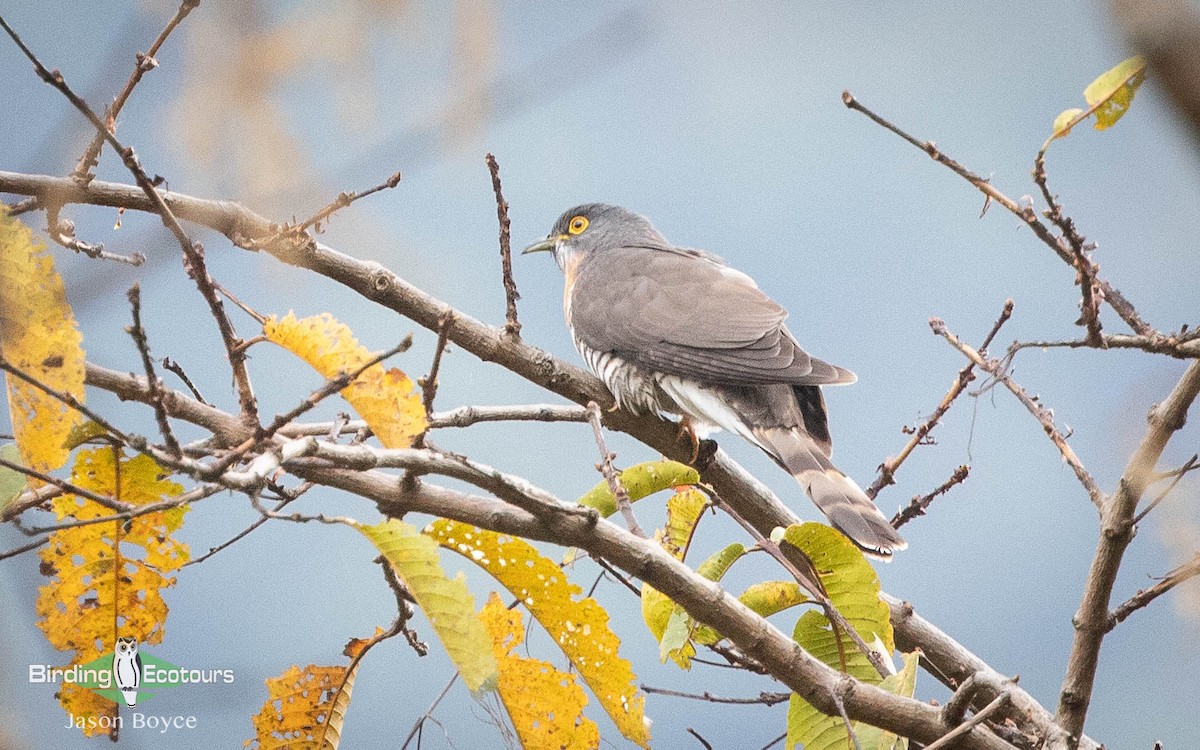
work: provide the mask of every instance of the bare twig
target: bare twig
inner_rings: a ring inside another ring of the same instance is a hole
[[[439,321],[438,330],[438,335],[433,358],[428,375],[418,382],[422,390],[422,399],[427,417],[432,415],[434,401],[438,388],[438,377],[442,358],[448,342],[449,330],[453,323],[454,317],[452,313],[448,313]]]
[[[696,738],[705,750],[713,750],[713,746],[691,726],[686,728],[687,733]]]
[[[724,697],[715,695],[707,691],[700,693],[690,693],[655,687],[643,684],[640,689],[646,693],[723,704],[752,705],[757,704],[772,706],[789,700],[791,692],[762,692],[756,697]]]
[[[1114,494],[1101,507],[1101,532],[1079,609],[1074,618],[1075,632],[1059,702],[1057,717],[1059,724],[1073,736],[1078,737],[1082,732],[1090,701],[1103,638],[1109,629],[1109,605],[1113,587],[1125,549],[1132,539],[1134,528],[1133,519],[1139,502],[1152,477],[1157,461],[1171,436],[1184,425],[1188,410],[1200,391],[1200,361],[1191,363],[1166,399],[1150,410],[1146,434],[1127,464]]]
[[[141,358],[150,390],[150,396],[158,425],[168,451],[177,458],[182,455],[180,446],[172,431],[167,413],[162,400],[162,385],[155,371],[153,360],[150,354],[147,336],[141,321],[140,285],[136,283],[128,290],[127,296],[132,310],[132,326],[127,330],[133,340]]]
[[[984,358],[980,353],[961,341],[955,334],[948,330],[944,322],[937,318],[932,318],[929,323],[934,333],[944,338],[978,367],[1007,388],[1030,412],[1038,421],[1047,435],[1058,449],[1064,461],[1069,465],[1097,508],[1102,509],[1106,500],[1105,496],[1057,427],[1050,411],[1033,398],[1006,373],[998,360]]]
[[[946,493],[953,487],[963,481],[968,477],[970,470],[969,465],[960,465],[948,480],[926,495],[920,495],[914,496],[908,505],[895,515],[891,521],[891,525],[897,529],[917,517],[925,514],[928,507],[936,497]]]
[[[1139,591],[1112,611],[1108,624],[1108,630],[1114,628],[1134,612],[1146,606],[1155,599],[1169,591],[1176,586],[1200,574],[1200,553],[1197,553],[1191,560],[1176,568],[1165,575],[1154,585]]]
[[[926,745],[925,750],[945,750],[951,747],[961,738],[969,733],[1004,706],[1009,701],[1008,693],[1001,693],[986,706],[965,722],[955,728],[933,743]]]
[[[506,334],[513,337],[519,337],[521,327],[518,321],[516,303],[520,298],[512,272],[510,221],[508,215],[508,205],[503,196],[498,162],[490,152],[486,157],[496,201],[499,230],[499,241],[502,266],[502,277],[506,303],[506,322],[504,328]]]
[[[119,513],[129,513],[134,507],[113,498],[101,495],[53,476],[25,466],[0,458],[0,466],[55,486],[65,492],[92,500],[103,506]]]
[[[977,692],[979,687],[975,680],[975,676],[973,675],[961,684],[942,708],[941,713],[941,718],[944,724],[951,726],[956,726],[961,723]]]
[[[335,199],[300,224],[293,227],[286,228],[284,232],[294,232],[301,235],[311,227],[316,232],[320,233],[322,229],[321,224],[331,217],[334,213],[351,205],[353,202],[381,191],[394,188],[400,183],[402,176],[400,172],[395,172],[385,181],[369,189],[359,192],[350,191],[339,193]]]
[[[199,0],[184,0],[176,12],[145,53],[137,52],[135,68],[124,86],[107,109],[105,115],[108,131],[115,132],[117,119],[125,103],[146,72],[158,67],[156,56],[159,50],[174,30],[194,8],[199,5]],[[91,170],[96,165],[105,140],[103,133],[97,133],[75,167],[72,177],[85,182],[91,179]]]
[[[65,248],[95,259],[108,260],[138,266],[144,263],[145,257],[142,253],[136,252],[129,255],[121,255],[106,251],[102,243],[90,244],[81,240],[76,236],[74,223],[69,220],[60,218],[59,214],[61,206],[49,203],[46,207],[47,224],[46,231],[53,241]]]
[[[1170,478],[1172,481],[1142,510],[1134,517],[1133,524],[1138,524],[1172,492],[1188,472],[1200,468],[1200,455],[1194,454],[1181,468],[1155,477],[1153,481]]]
[[[208,404],[181,366],[168,357],[162,360],[163,367],[178,376],[200,404]]]
[[[1057,237],[1038,217],[1032,206],[1019,204],[991,185],[990,181],[971,171],[945,154],[931,141],[922,142],[881,117],[857,101],[849,91],[844,91],[842,97],[846,106],[865,115],[877,124],[894,133],[967,181],[991,200],[999,204],[1023,221],[1043,243],[1050,247],[1066,264],[1076,267],[1076,261],[1070,249],[1059,242]],[[1116,289],[1105,280],[1096,280],[1104,298],[1130,327],[1139,335],[1148,336],[1155,333],[1154,329],[1142,320],[1133,305]]]
[[[37,549],[47,543],[49,539],[48,535],[31,542],[0,553],[0,561],[21,555],[27,552]]]
[[[1200,340],[1193,335],[1174,335],[1168,336],[1156,333],[1146,336],[1115,334],[1101,334],[1100,348],[1136,349],[1152,353],[1159,353],[1182,359],[1200,358]],[[1014,342],[1009,348],[1010,355],[1022,349],[1031,348],[1095,348],[1094,344],[1086,340],[1043,341]]]
[[[397,576],[391,564],[384,556],[380,555],[374,562],[380,565],[385,581],[394,594],[397,608],[397,617],[391,629],[397,633],[404,633],[406,640],[418,656],[426,656],[428,652],[428,645],[420,640],[419,635],[407,625],[414,613],[412,605],[415,601],[410,591]]]
[[[429,429],[454,428],[465,428],[479,423],[511,421],[562,422],[589,422],[588,413],[585,407],[543,404],[505,406],[465,406],[442,412],[435,412],[428,417]],[[290,437],[328,435],[336,422],[315,422],[311,423],[293,423],[280,430],[280,434]],[[339,430],[358,430],[367,426],[363,420],[350,420],[340,425]]]
[[[150,200],[165,226],[172,232],[182,249],[185,268],[207,302],[223,339],[238,390],[243,420],[249,425],[258,425],[257,407],[245,364],[245,354],[215,290],[207,269],[202,245],[190,239],[157,189],[156,182],[147,175],[132,148],[123,146],[89,106],[68,85],[60,71],[49,71],[1,16],[0,25],[34,65],[35,71],[42,80],[58,90],[91,122],[98,132],[120,155],[124,164],[134,177],[140,189]]]
[[[10,364],[0,354],[0,369],[37,388],[48,395],[69,407],[79,412],[98,424],[108,433],[119,442],[136,447],[145,444],[145,439],[129,435],[120,430],[99,414],[86,406],[69,393],[55,389]]]
[[[447,695],[459,676],[459,672],[456,671],[442,690],[422,716],[417,719],[401,746],[400,750],[407,750],[413,739],[417,736],[425,721],[432,719],[432,714],[440,703]]]
[[[850,718],[845,709],[844,696],[846,692],[853,688],[848,679],[844,678],[840,680],[838,685],[834,692],[834,703],[840,716],[843,721],[844,727],[850,740],[854,750],[862,750],[862,747],[855,732]]]
[[[929,434],[969,383],[975,379],[973,362],[969,362],[958,374],[955,381],[928,419],[914,430],[909,441],[896,456],[885,461],[879,468],[879,475],[865,492],[873,500],[880,490],[894,483],[894,473],[917,446],[926,440]],[[1001,314],[984,340],[979,350],[985,353],[998,331],[1012,315],[1014,304],[1011,298],[1006,301]]]
[[[648,538],[646,534],[637,521],[633,511],[628,492],[620,480],[619,472],[612,466],[615,455],[609,451],[603,435],[601,409],[595,401],[588,403],[587,409],[596,443],[601,455],[601,462],[595,466],[606,479],[617,506],[624,517],[630,532],[641,538]]]

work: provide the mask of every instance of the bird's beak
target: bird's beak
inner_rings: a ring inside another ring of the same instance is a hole
[[[538,252],[553,252],[556,248],[559,242],[567,239],[567,235],[561,235],[552,236],[528,246],[522,251],[522,255]]]

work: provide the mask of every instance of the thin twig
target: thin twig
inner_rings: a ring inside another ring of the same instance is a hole
[[[131,305],[133,324],[127,330],[137,347],[145,371],[151,399],[157,422],[168,452],[177,457],[182,455],[179,443],[173,433],[163,400],[162,385],[155,371],[153,359],[150,354],[147,336],[141,321],[140,285],[136,283],[127,291],[127,297]]]
[[[713,750],[713,746],[702,736],[697,731],[691,727],[686,728],[687,733],[691,735],[698,740],[705,749],[706,750]]]
[[[707,691],[700,693],[690,693],[655,687],[643,684],[640,689],[646,693],[723,704],[752,705],[758,704],[772,706],[789,700],[793,693],[787,692],[762,692],[756,697],[724,697],[715,695]]]
[[[293,227],[286,228],[284,232],[294,232],[300,235],[312,227],[316,233],[322,232],[321,224],[331,217],[336,212],[349,206],[356,201],[381,191],[395,188],[400,182],[403,175],[399,172],[395,172],[385,181],[375,186],[360,192],[349,191],[340,193],[335,199],[300,224]]]
[[[1146,606],[1155,599],[1169,591],[1176,586],[1200,574],[1200,553],[1197,553],[1191,560],[1176,568],[1165,575],[1154,585],[1138,591],[1131,597],[1113,610],[1108,621],[1108,630],[1113,629],[1134,612]]]
[[[891,525],[897,529],[917,517],[925,515],[928,507],[935,498],[945,493],[968,477],[970,470],[969,465],[960,465],[948,480],[926,495],[915,495],[908,505],[895,515],[891,521]]]
[[[975,379],[973,361],[969,363],[961,369],[952,385],[927,420],[912,431],[912,437],[900,452],[880,465],[878,476],[865,492],[873,500],[880,490],[895,483],[894,476],[895,472],[917,446],[925,442],[929,434],[969,383]],[[985,353],[998,331],[1012,315],[1014,303],[1011,298],[1006,301],[1002,312],[979,349]]]
[[[108,433],[122,443],[133,446],[144,445],[146,441],[142,438],[129,435],[118,429],[107,420],[96,412],[87,407],[70,393],[57,390],[10,364],[0,354],[0,369],[35,387],[67,406],[77,411],[98,424]]]
[[[847,690],[851,689],[851,684],[847,678],[843,677],[834,691],[833,696],[835,706],[844,723],[844,727],[853,746],[854,750],[863,750],[855,732],[854,727],[846,711],[844,701],[844,695]]]
[[[134,507],[107,496],[101,495],[53,476],[25,466],[0,458],[0,466],[27,476],[35,478],[43,482],[54,485],[65,492],[92,500],[109,509],[121,513],[127,513],[132,511]]]
[[[184,0],[176,12],[152,44],[146,53],[137,52],[134,69],[124,86],[106,110],[105,116],[109,131],[115,131],[117,119],[122,108],[146,72],[158,67],[156,56],[159,50],[174,30],[194,8],[199,5],[199,0]],[[85,182],[91,179],[91,170],[97,164],[105,139],[102,133],[97,133],[76,165],[72,177]]]
[[[200,404],[208,404],[181,366],[167,356],[162,361],[163,367],[178,376]]]
[[[432,714],[439,704],[447,695],[459,676],[459,672],[455,672],[448,682],[423,715],[417,719],[401,746],[400,750],[407,750],[411,742],[417,735],[425,721],[432,719]]]
[[[415,651],[417,655],[422,657],[428,654],[428,645],[420,640],[419,635],[407,625],[414,614],[413,604],[415,600],[410,591],[398,577],[390,562],[381,554],[374,561],[380,565],[385,581],[394,594],[397,608],[397,616],[391,628],[397,633],[402,632],[410,646]]]
[[[396,354],[406,351],[412,345],[412,337],[410,333],[400,344],[372,357],[360,366],[331,378],[292,409],[283,414],[277,415],[270,425],[229,452],[207,469],[208,475],[215,477],[237,462],[248,453],[269,440],[283,428],[330,396],[348,387],[367,370]]]
[[[1032,206],[1019,204],[991,185],[990,181],[971,171],[943,153],[932,141],[920,141],[864,106],[848,91],[844,91],[842,96],[843,102],[847,107],[863,114],[877,124],[894,133],[967,181],[991,200],[1001,205],[1024,222],[1042,242],[1052,249],[1066,264],[1076,267],[1075,259],[1069,248],[1062,245],[1054,234],[1038,217]],[[1154,329],[1142,320],[1133,305],[1116,289],[1105,280],[1097,280],[1104,299],[1138,335],[1148,336],[1155,333]]]
[[[520,298],[512,272],[511,241],[510,221],[508,214],[508,205],[503,196],[498,163],[493,154],[487,153],[486,160],[491,176],[493,190],[495,195],[499,228],[499,241],[502,266],[502,279],[506,302],[506,322],[504,328],[506,334],[512,337],[519,337],[521,327],[518,321],[516,303]]]
[[[603,435],[600,407],[593,401],[588,404],[587,408],[595,440],[601,455],[601,461],[596,466],[608,483],[611,492],[618,508],[624,517],[630,532],[636,536],[643,538],[649,538],[637,521],[633,511],[628,492],[620,480],[619,472],[613,467],[613,461],[615,454],[609,451]]]
[[[49,542],[49,536],[45,536],[26,544],[0,553],[0,561],[14,557],[36,549]]]
[[[1058,449],[1064,461],[1070,466],[1097,509],[1102,509],[1106,500],[1106,496],[1086,469],[1054,422],[1053,413],[1035,400],[1007,374],[997,359],[986,359],[978,352],[963,342],[947,328],[944,322],[937,318],[930,318],[930,326],[934,333],[944,338],[977,366],[1007,388],[1027,409],[1041,425],[1046,434]]]
[[[1200,467],[1200,455],[1194,454],[1182,467],[1166,474],[1155,477],[1155,481],[1171,477],[1172,481],[1147,506],[1134,517],[1133,521],[1135,525],[1139,523],[1173,491],[1187,473]]]
[[[422,399],[427,417],[431,416],[433,412],[433,404],[438,388],[438,377],[441,363],[448,341],[450,327],[453,325],[454,317],[453,313],[446,313],[439,322],[438,329],[438,335],[433,358],[428,375],[418,382],[422,390]]]
[[[1001,708],[1009,699],[1008,693],[1001,693],[986,706],[975,714],[968,720],[950,731],[938,740],[926,746],[924,750],[945,750],[953,745],[957,740],[970,732],[977,726],[981,724],[990,716]]]
[[[150,200],[163,223],[174,235],[182,250],[185,269],[207,302],[223,339],[238,391],[243,421],[249,426],[258,426],[257,406],[245,364],[245,354],[208,273],[202,245],[190,239],[158,190],[156,182],[147,175],[133,149],[123,146],[96,114],[69,86],[60,71],[49,71],[1,16],[0,25],[8,34],[32,63],[38,76],[45,82],[60,91],[93,125],[102,136],[120,155],[124,164],[134,177],[139,187]]]
[[[129,255],[122,255],[106,251],[102,243],[91,244],[81,240],[76,236],[74,223],[67,219],[61,219],[59,215],[61,208],[60,204],[51,203],[46,205],[47,233],[54,242],[65,248],[94,259],[109,260],[135,266],[140,266],[144,263],[145,257],[142,253],[136,252]]]
[[[965,680],[955,691],[951,697],[941,709],[941,718],[943,723],[950,726],[956,726],[962,723],[966,712],[970,706],[979,688],[974,674]]]

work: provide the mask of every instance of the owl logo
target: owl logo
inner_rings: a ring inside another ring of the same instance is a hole
[[[137,703],[137,694],[142,672],[142,661],[138,651],[138,639],[132,638],[119,637],[115,646],[112,663],[112,673],[116,685],[120,690],[127,706],[135,707]]]

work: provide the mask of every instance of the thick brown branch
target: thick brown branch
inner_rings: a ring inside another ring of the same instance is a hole
[[[1154,473],[1158,459],[1172,435],[1183,426],[1188,410],[1200,391],[1200,362],[1192,362],[1165,401],[1151,408],[1146,434],[1126,466],[1115,493],[1103,504],[1101,512],[1101,532],[1095,555],[1089,571],[1080,607],[1074,618],[1075,632],[1059,702],[1057,720],[1073,736],[1081,735],[1089,706],[1103,638],[1109,630],[1111,593],[1124,553],[1134,533],[1133,519],[1139,502]]]

